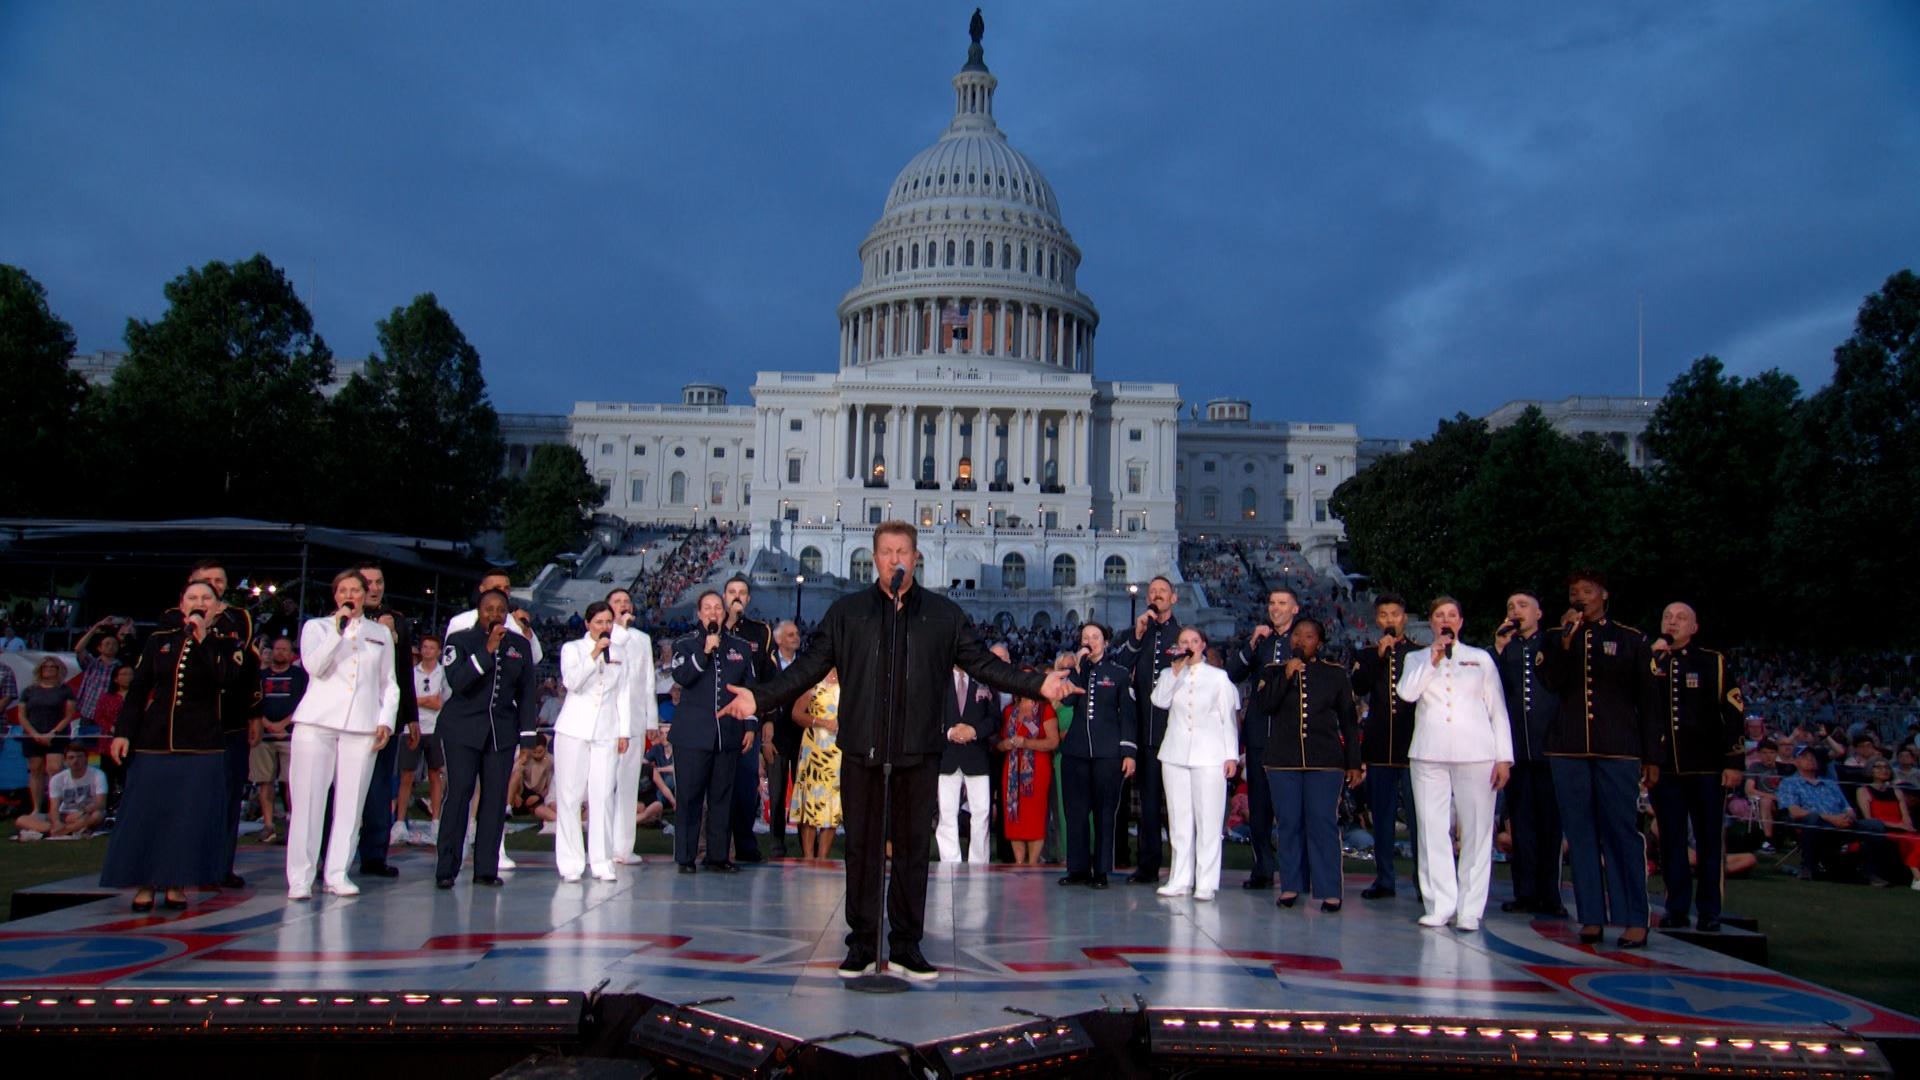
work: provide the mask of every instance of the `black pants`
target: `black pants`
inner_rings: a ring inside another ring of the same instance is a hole
[[[1066,865],[1070,874],[1107,874],[1112,870],[1122,779],[1119,759],[1093,759],[1065,756],[1060,758],[1065,814]]]
[[[1254,776],[1245,777],[1248,802],[1248,824],[1253,855],[1253,864],[1250,876],[1252,880],[1270,882],[1275,879],[1274,833],[1274,810],[1270,786],[1258,774],[1264,754],[1265,744],[1250,744],[1246,748],[1246,759]]]
[[[397,729],[375,756],[371,778],[362,810],[358,857],[363,866],[384,864],[388,858],[394,817],[392,805],[397,789],[399,750],[405,736],[403,731]],[[501,802],[504,807],[504,793]]]
[[[238,831],[248,780],[248,765],[251,750],[246,731],[226,733],[223,746],[226,811],[226,868],[229,875],[233,874],[237,850]]]
[[[1158,747],[1140,747],[1134,779],[1139,796],[1139,815],[1135,874],[1141,877],[1156,877],[1162,865],[1162,848],[1161,835],[1164,817],[1164,794],[1161,769],[1158,759]]]
[[[768,794],[770,802],[770,847],[775,855],[784,854],[786,849],[787,805],[786,793],[796,754],[790,754],[776,742],[774,760],[766,766]]]
[[[513,747],[496,750],[459,745],[451,740],[442,740],[447,779],[437,845],[436,879],[456,878],[461,864],[467,826],[466,808],[472,804],[476,784],[481,797],[475,810],[475,877],[496,877],[507,808],[507,793],[514,755]],[[362,845],[363,860],[366,848]]]
[[[1665,909],[1668,916],[1686,917],[1696,908],[1702,918],[1720,916],[1724,874],[1724,810],[1726,794],[1718,774],[1662,774],[1650,793],[1659,833],[1661,867],[1666,894]],[[1690,834],[1697,861],[1697,876],[1688,861]]]
[[[1895,884],[1909,877],[1897,847],[1887,836],[1885,824],[1873,819],[1858,820],[1852,829],[1843,829],[1830,825],[1815,815],[1794,823],[1803,853],[1803,863],[1815,877],[1828,878],[1842,872],[1839,862],[1848,844],[1859,843],[1859,869]]]
[[[937,805],[938,755],[910,764],[895,765],[892,776],[891,825],[886,833],[892,844],[891,879],[887,887],[886,914],[889,955],[918,945],[923,935],[929,863]],[[885,787],[882,767],[848,759],[843,764],[841,775],[846,861],[848,946],[855,949],[872,949],[880,917],[879,900],[886,849],[884,845],[882,804]]]
[[[1511,828],[1512,848],[1511,876],[1515,899],[1521,903],[1552,907],[1561,906],[1561,861],[1562,830],[1550,763],[1544,760],[1513,763],[1504,796]]]
[[[728,859],[733,792],[740,754],[739,749],[698,748],[675,746],[674,751],[677,805],[675,829],[675,861],[682,865],[693,865],[698,855],[703,819],[705,824],[706,860],[711,863],[725,863]]]
[[[735,858],[745,861],[758,861],[760,853],[754,826],[760,815],[760,736],[755,723],[752,744],[743,752],[737,754],[735,764],[736,772],[732,783],[729,821]],[[714,857],[709,847],[710,858]]]

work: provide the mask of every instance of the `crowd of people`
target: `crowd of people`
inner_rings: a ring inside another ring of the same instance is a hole
[[[1261,605],[1243,632],[1218,643],[1179,621],[1174,583],[1154,578],[1133,625],[1018,628],[963,624],[997,658],[997,684],[956,663],[928,775],[924,827],[941,863],[1065,864],[1061,885],[1108,888],[1115,877],[1204,902],[1220,889],[1223,835],[1253,845],[1249,889],[1275,889],[1283,909],[1310,895],[1328,913],[1343,908],[1342,838],[1370,839],[1376,875],[1363,900],[1397,895],[1396,848],[1403,821],[1425,925],[1474,932],[1486,913],[1494,858],[1511,862],[1513,895],[1502,911],[1560,917],[1568,867],[1584,942],[1618,926],[1620,947],[1643,946],[1651,924],[1647,876],[1661,875],[1666,895],[1658,926],[1718,928],[1721,876],[1797,851],[1805,876],[1920,885],[1920,758],[1907,659],[1758,654],[1739,663],[1699,643],[1697,615],[1673,603],[1652,635],[1612,620],[1604,574],[1576,572],[1557,625],[1537,594],[1515,591],[1492,642],[1463,642],[1461,605],[1444,596],[1416,611],[1396,595],[1358,601],[1281,548],[1189,544],[1184,566],[1216,602]],[[679,873],[730,872],[770,857],[830,858],[870,791],[847,794],[838,664],[797,687],[783,674],[807,652],[803,626],[755,620],[746,577],[700,594],[692,619],[661,620],[727,562],[728,534],[693,532],[637,582],[556,623],[514,608],[505,574],[483,579],[473,607],[441,628],[419,626],[385,605],[381,568],[365,562],[333,578],[328,613],[298,621],[228,605],[227,571],[211,559],[192,569],[175,605],[143,636],[125,615],[98,620],[66,659],[49,653],[24,687],[0,669],[0,702],[30,763],[20,839],[77,837],[113,827],[102,883],[133,888],[135,909],[187,905],[189,888],[238,885],[233,847],[244,804],[266,842],[284,844],[289,897],[358,892],[354,877],[393,877],[392,844],[432,845],[442,888],[470,861],[475,884],[500,885],[507,817],[529,818],[553,835],[561,879],[615,879],[643,826],[670,832]],[[749,718],[729,703],[754,688],[780,688]],[[1074,687],[1064,698],[1039,694],[1040,678]],[[1409,639],[1412,616],[1425,616],[1430,640]],[[1370,608],[1365,637],[1351,623],[1360,603]]]

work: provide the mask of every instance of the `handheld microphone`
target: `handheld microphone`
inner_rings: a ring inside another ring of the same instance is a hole
[[[1442,637],[1445,642],[1444,657],[1450,659],[1453,657],[1454,647],[1456,637],[1452,630],[1442,630]]]
[[[350,614],[342,615],[337,618],[338,630],[344,632],[352,618],[353,607],[350,605],[344,605]]]
[[[1673,635],[1663,632],[1656,637],[1656,642],[1664,642],[1670,649],[1674,648],[1676,643]]]
[[[1397,627],[1389,626],[1382,630],[1382,636],[1387,639],[1391,640],[1396,639],[1399,635],[1399,631]]]
[[[1497,633],[1501,636],[1511,635],[1518,632],[1520,627],[1518,621],[1510,619],[1502,625]]]

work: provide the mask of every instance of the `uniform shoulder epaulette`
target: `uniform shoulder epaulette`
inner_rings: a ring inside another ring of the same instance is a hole
[[[1719,657],[1724,655],[1720,650],[1704,647],[1695,646],[1694,648],[1701,653],[1712,656]]]
[[[1340,663],[1326,659],[1322,657],[1315,657],[1313,662],[1332,667],[1345,673],[1347,669]]]
[[[1638,628],[1617,620],[1613,620],[1614,624],[1621,629],[1641,636],[1646,637],[1645,633]]]

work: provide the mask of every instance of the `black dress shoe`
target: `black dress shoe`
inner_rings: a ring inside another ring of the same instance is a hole
[[[740,869],[736,863],[729,861],[723,862],[708,862],[703,864],[706,869],[711,872],[728,873],[738,873]]]
[[[502,887],[504,883],[503,879],[497,875],[476,875],[473,880],[475,885],[490,887]]]
[[[1581,928],[1578,939],[1581,944],[1596,944],[1601,941],[1604,934],[1604,927],[1588,925]]]
[[[1137,885],[1159,885],[1158,871],[1149,874],[1138,870],[1128,876],[1126,880],[1128,884]]]
[[[1500,906],[1500,910],[1504,913],[1532,913],[1537,911],[1537,906],[1533,902],[1516,899],[1504,902]]]
[[[1270,889],[1273,885],[1273,880],[1269,878],[1250,877],[1243,882],[1242,887],[1247,890],[1255,890]]]
[[[1685,915],[1669,915],[1662,916],[1659,922],[1659,928],[1668,930],[1679,929],[1689,929],[1691,920]]]
[[[144,913],[153,911],[155,906],[155,899],[151,896],[145,900],[133,900],[131,904],[131,911],[138,913]]]
[[[246,883],[244,878],[236,873],[229,872],[220,883],[220,887],[227,889],[240,889],[245,887]]]
[[[677,866],[679,874],[690,875],[697,873],[694,863],[679,863]]]
[[[1549,902],[1536,907],[1535,912],[1544,917],[1563,919],[1569,917],[1569,911],[1564,905],[1557,902]]]
[[[1057,884],[1061,886],[1091,885],[1093,878],[1090,873],[1070,873],[1057,879]]]
[[[1362,899],[1369,900],[1392,898],[1396,897],[1397,893],[1395,889],[1374,885],[1366,888],[1360,894]]]
[[[1337,913],[1341,910],[1343,905],[1341,900],[1335,899],[1324,899],[1320,905],[1320,911],[1327,913]]]
[[[1284,908],[1291,908],[1295,906],[1299,898],[1298,894],[1278,897],[1275,905]]]
[[[382,860],[375,862],[362,862],[360,868],[360,876],[365,877],[398,878],[399,870]]]
[[[437,889],[444,890],[448,890],[452,889],[455,883],[455,879],[448,877],[436,878],[435,884]]]
[[[766,861],[765,855],[758,851],[753,851],[738,855],[738,862],[753,864],[760,864]]]
[[[777,844],[772,846],[771,851],[771,857],[781,859],[788,858],[788,851],[784,844]]]
[[[177,899],[170,897],[164,897],[161,902],[161,906],[167,910],[180,911],[186,910],[188,906],[188,901],[184,898]]]
[[[1711,933],[1718,932],[1722,929],[1722,922],[1717,916],[1702,916],[1698,922],[1697,927],[1698,931]]]
[[[1107,889],[1110,885],[1109,876],[1104,873],[1098,873],[1093,875],[1089,884],[1090,888],[1101,890]]]
[[[1646,948],[1648,941],[1648,933],[1642,929],[1639,939],[1629,938],[1624,934],[1615,942],[1620,949],[1637,949]]]

